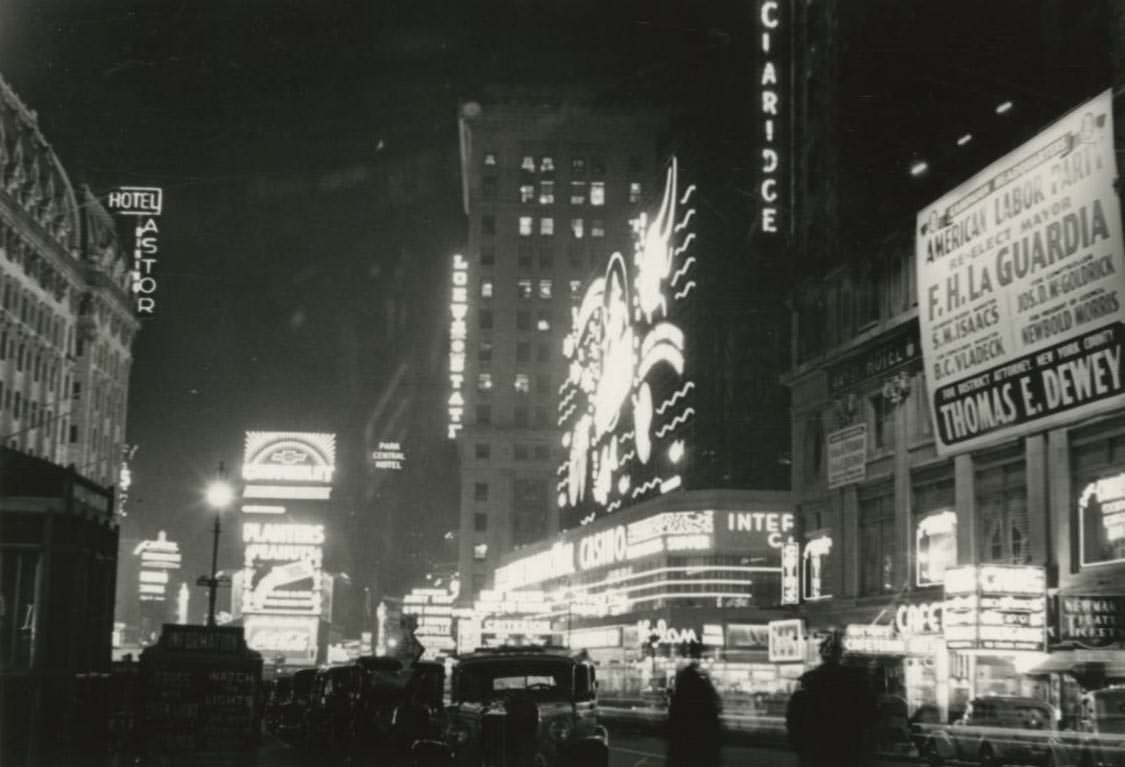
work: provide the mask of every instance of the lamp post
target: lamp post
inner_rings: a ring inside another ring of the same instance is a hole
[[[220,582],[217,567],[218,545],[221,528],[221,513],[233,501],[233,491],[225,476],[225,467],[220,461],[216,478],[208,487],[206,493],[207,502],[216,511],[213,526],[213,545],[210,577],[203,577],[197,582],[208,587],[208,606],[207,627],[215,627],[215,608],[217,589]]]

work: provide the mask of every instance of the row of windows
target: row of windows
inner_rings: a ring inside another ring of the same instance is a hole
[[[605,181],[592,181],[576,180],[570,182],[568,201],[571,206],[583,206],[588,204],[593,207],[603,207],[607,204],[608,190]],[[518,190],[520,204],[555,205],[557,200],[556,183],[552,180],[541,180],[537,183],[521,183]],[[489,201],[496,201],[500,198],[498,178],[492,176],[487,176],[482,179],[482,199]],[[638,204],[642,198],[642,186],[640,182],[629,182],[628,193],[628,203]]]
[[[517,428],[530,428],[545,429],[554,426],[549,414],[554,411],[546,407],[537,407],[530,409],[525,406],[516,405],[512,410],[513,421],[512,425]],[[475,422],[480,425],[489,425],[493,423],[492,418],[493,414],[491,405],[482,404],[475,407]]]
[[[546,461],[551,460],[550,447],[544,444],[512,443],[512,453],[514,460],[519,461],[533,460],[538,461]],[[485,442],[474,444],[474,457],[478,460],[490,460],[492,455],[492,444]]]
[[[552,314],[550,310],[538,310],[535,314],[534,330],[541,332],[550,331],[552,320]],[[494,330],[494,316],[492,310],[482,308],[478,313],[478,325],[481,330]],[[532,331],[532,314],[527,311],[518,311],[516,315],[516,329],[522,331]]]
[[[527,373],[515,373],[513,381],[513,389],[520,394],[531,394],[531,376]],[[483,394],[494,390],[494,379],[491,372],[479,372],[477,378],[477,390]],[[539,395],[553,394],[550,376],[545,374],[537,374],[535,378],[535,392]]]
[[[537,261],[539,270],[553,270],[555,263],[554,254],[550,246],[540,246],[536,254],[530,245],[521,244],[517,252],[517,266],[522,270],[530,270]],[[579,243],[572,241],[568,247],[567,260],[569,267],[573,269],[584,269],[601,265],[605,259],[605,255],[600,249],[588,251]],[[480,256],[481,266],[488,267],[496,266],[496,251],[494,246],[486,245],[481,247]]]
[[[493,360],[494,345],[491,341],[483,340],[478,343],[477,358],[478,362],[487,363]],[[531,343],[521,342],[516,345],[516,362],[531,362]],[[535,345],[535,362],[547,362],[551,360],[550,345],[543,343]]]
[[[544,300],[552,299],[554,292],[554,281],[549,278],[543,278],[536,281],[529,278],[517,280],[516,285],[517,294],[520,299],[527,300],[537,297]],[[480,297],[486,299],[495,297],[495,284],[493,279],[481,279],[480,286]],[[581,280],[573,279],[568,281],[569,295],[571,299],[578,299],[582,293],[583,284]]]
[[[574,156],[569,159],[569,168],[571,176],[584,176],[588,174],[595,177],[600,177],[606,175],[606,166],[603,158],[596,156]],[[542,154],[537,156],[533,154],[525,153],[520,158],[520,170],[527,173],[553,174],[557,169],[556,162],[553,154]],[[485,151],[482,157],[482,164],[487,168],[494,168],[499,166],[499,156],[497,152]],[[627,168],[633,173],[639,173],[642,168],[642,162],[638,156],[629,156]]]
[[[0,303],[13,319],[17,320],[47,340],[61,351],[64,347],[64,339],[67,333],[67,325],[63,317],[51,309],[48,304],[36,298],[31,291],[19,285],[14,278],[3,279],[3,287],[0,293]]]
[[[551,217],[539,217],[537,229],[535,216],[519,216],[518,221],[518,232],[521,237],[531,237],[538,231],[539,236],[553,236],[555,232],[555,219]],[[590,219],[588,230],[585,218],[570,218],[570,233],[576,239],[583,239],[587,234],[592,238],[604,238],[606,231],[604,219],[596,218]],[[493,216],[487,215],[482,217],[482,232],[487,235],[492,235],[496,234],[495,220]]]

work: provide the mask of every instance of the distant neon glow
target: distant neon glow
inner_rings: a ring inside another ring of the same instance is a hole
[[[929,167],[928,163],[921,160],[912,162],[909,170],[910,174],[915,177],[920,177],[928,171]]]
[[[453,258],[452,271],[452,278],[449,368],[450,392],[447,404],[448,415],[447,434],[448,439],[455,439],[464,425],[464,416],[465,404],[463,392],[465,376],[468,302],[468,261],[460,254],[455,254]]]
[[[972,141],[973,137],[972,133],[966,133],[959,137],[956,142],[958,146],[965,146]]]
[[[253,499],[300,500],[329,500],[331,496],[331,487],[268,485],[247,485],[244,490],[243,497]]]
[[[374,468],[378,470],[402,470],[405,464],[405,453],[400,442],[379,442],[377,447],[372,453],[372,457]]]
[[[249,514],[262,514],[279,515],[286,513],[286,507],[279,505],[251,504],[242,504],[241,509],[242,513]]]
[[[957,547],[956,534],[957,516],[955,510],[949,509],[939,512],[930,514],[919,520],[916,530],[915,550],[916,572],[916,585],[921,586],[943,584],[945,570],[957,564]]]
[[[677,320],[697,258],[686,252],[694,234],[687,230],[695,211],[689,206],[695,187],[681,191],[678,185],[678,162],[673,158],[667,171],[662,201],[651,222],[644,213],[633,222],[634,248],[632,259],[613,252],[604,274],[591,282],[579,306],[572,313],[572,329],[563,342],[563,353],[568,362],[568,375],[559,392],[559,420],[568,457],[560,472],[558,499],[566,528],[589,521],[626,503],[675,489],[683,482],[677,465],[685,454],[682,433],[695,412],[690,406],[694,383],[684,380],[686,335]]]
[[[177,597],[177,603],[176,622],[179,624],[186,624],[188,620],[190,600],[190,592],[185,582],[181,582]]]
[[[995,111],[998,114],[1004,114],[1008,113],[1012,109],[1014,105],[1012,101],[1009,100],[1002,102],[996,106]]]

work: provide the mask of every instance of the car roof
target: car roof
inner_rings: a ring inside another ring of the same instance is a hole
[[[1050,707],[1050,703],[1037,698],[1019,696],[997,695],[986,695],[977,697],[972,699],[973,704],[989,702],[1010,703],[1020,705],[1024,705],[1042,707]]]
[[[581,662],[564,649],[548,648],[482,648],[475,651],[457,656],[458,662],[471,664],[502,660],[541,661],[569,663],[573,664]]]

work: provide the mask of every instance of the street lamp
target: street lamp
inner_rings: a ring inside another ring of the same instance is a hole
[[[221,514],[232,502],[234,495],[233,489],[226,479],[224,465],[220,461],[216,479],[207,487],[206,494],[207,503],[216,511],[213,526],[213,545],[210,577],[203,576],[196,582],[200,585],[206,585],[208,589],[208,607],[207,626],[215,627],[215,608],[217,589],[220,584],[220,579],[217,568],[218,544],[221,530]]]

